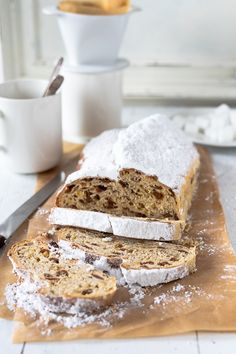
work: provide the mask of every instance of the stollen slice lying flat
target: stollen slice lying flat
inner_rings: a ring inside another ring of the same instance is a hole
[[[64,252],[65,257],[72,259],[79,259],[109,273],[125,279],[126,283],[130,285],[136,283],[142,286],[153,286],[161,283],[165,283],[185,277],[195,270],[196,256],[196,247],[193,245],[187,245],[145,240],[136,240],[127,238],[119,237],[105,233],[75,228],[63,227],[56,231],[60,247]]]
[[[116,291],[116,281],[115,277],[110,276],[101,271],[94,269],[94,267],[78,267],[78,261],[63,259],[60,255],[58,244],[53,241],[48,243],[38,238],[33,241],[22,241],[14,244],[8,252],[8,256],[13,264],[13,268],[16,273],[22,280],[36,285],[36,296],[38,296],[38,301],[45,303],[49,310],[55,312],[70,312],[70,309],[76,310],[76,308],[93,308],[99,306],[104,306],[110,303]]]

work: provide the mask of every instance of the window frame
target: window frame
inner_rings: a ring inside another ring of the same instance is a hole
[[[125,98],[138,99],[165,99],[222,100],[234,100],[236,97],[236,63],[226,66],[202,66],[160,65],[152,65],[148,64],[140,66],[132,64],[124,73],[124,83],[123,90]],[[39,32],[38,28],[39,24],[37,14],[40,9],[39,0],[26,0],[22,1],[16,0],[0,0],[1,15],[1,46],[0,75],[2,72],[2,79],[9,79],[17,77],[35,77],[44,78],[49,76],[53,64],[45,62],[41,52]],[[30,36],[28,41],[23,41],[24,33]],[[27,18],[27,26],[22,24],[24,18]],[[27,75],[25,69],[27,66]]]

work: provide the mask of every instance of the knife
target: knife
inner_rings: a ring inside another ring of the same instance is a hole
[[[23,222],[52,194],[59,186],[63,181],[66,175],[62,172],[60,172],[50,181],[37,192],[29,199],[11,214],[4,222],[0,224],[0,248],[3,247],[10,238]]]

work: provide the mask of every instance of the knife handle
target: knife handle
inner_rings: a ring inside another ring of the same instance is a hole
[[[4,236],[0,235],[0,249],[4,246],[6,242],[6,238]]]

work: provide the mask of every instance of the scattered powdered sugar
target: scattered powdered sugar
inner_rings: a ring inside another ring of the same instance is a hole
[[[102,239],[104,240],[102,241],[107,242],[111,242],[112,241],[112,237],[106,237]]]
[[[163,294],[159,295],[159,296],[154,298],[154,304],[159,304],[163,302],[165,302],[168,297],[164,292]]]
[[[6,292],[6,297],[8,306],[12,311],[17,307],[23,309],[25,313],[36,319],[36,323],[39,327],[43,335],[50,335],[53,330],[50,326],[53,322],[60,323],[67,328],[75,328],[79,326],[84,326],[88,324],[96,323],[103,327],[110,327],[115,323],[123,318],[132,309],[139,309],[143,308],[144,313],[149,309],[153,309],[157,307],[162,311],[159,315],[164,316],[167,310],[171,309],[171,305],[174,305],[175,314],[183,312],[183,307],[192,306],[192,302],[196,297],[200,297],[206,301],[224,299],[224,295],[216,295],[208,293],[199,286],[189,285],[184,285],[180,283],[173,284],[168,290],[162,285],[157,288],[164,291],[154,298],[145,310],[143,300],[146,295],[148,290],[137,285],[130,286],[126,285],[125,287],[130,295],[130,299],[120,302],[114,302],[108,307],[90,311],[90,310],[77,307],[75,312],[52,311],[48,304],[43,301],[37,293],[38,285],[30,284],[28,280],[24,282],[19,284],[8,285]]]
[[[40,207],[37,209],[37,211],[36,215],[42,216],[40,215],[45,215],[49,214],[50,210],[49,209],[45,209]]]
[[[213,202],[213,197],[216,192],[211,192],[205,197],[205,201],[209,201]]]
[[[217,250],[217,248],[211,244],[212,245],[210,245],[205,242],[205,238],[201,236],[201,233],[205,233],[205,230],[201,230],[197,235],[196,240],[197,238],[198,246],[199,250],[203,252],[204,251],[206,251],[208,254],[210,256],[215,254]]]
[[[50,335],[53,330],[48,327],[49,323],[56,322],[63,324],[67,328],[75,328],[79,326],[83,326],[89,324],[96,323],[103,327],[110,327],[117,321],[121,319],[132,309],[139,309],[144,307],[143,300],[146,294],[146,289],[136,285],[126,287],[131,299],[121,302],[115,302],[107,308],[103,308],[90,311],[78,307],[75,313],[57,312],[49,310],[46,303],[41,301],[40,297],[37,293],[38,285],[30,284],[28,280],[20,284],[7,285],[6,296],[8,306],[12,311],[17,307],[22,309],[29,315],[37,320],[37,324],[40,328],[43,335]],[[188,305],[191,306],[193,300],[196,296],[201,297],[205,300],[210,300],[223,299],[223,295],[219,295],[209,294],[199,286],[189,285],[184,285],[180,283],[175,284],[168,290],[164,290],[166,288],[161,285],[159,289],[163,287],[163,292],[159,295],[153,298],[152,303],[147,307],[152,310],[157,306],[165,312],[167,308],[170,309],[171,304],[175,304],[175,309],[176,313],[181,312],[184,306]]]
[[[56,233],[57,229],[54,225],[52,228],[47,231],[48,236],[49,236],[53,237]]]
[[[219,278],[233,281],[236,281],[236,274],[234,275],[221,275],[221,277]]]
[[[83,326],[87,324],[97,323],[103,327],[110,327],[115,320],[122,319],[126,313],[127,305],[126,303],[121,303],[119,304],[115,304],[105,309],[99,313],[90,314],[86,312],[79,312],[75,315],[71,316],[65,315],[60,315],[50,314],[51,318],[49,319],[63,324],[66,328],[74,328],[79,326]]]
[[[52,312],[48,313],[46,318],[45,316],[41,318],[41,322],[46,325],[50,321],[54,321],[63,324],[67,328],[75,328],[79,326],[83,326],[87,324],[97,323],[103,327],[107,327],[111,326],[114,321],[118,319],[122,319],[126,311],[127,305],[128,304],[123,303],[119,304],[115,304],[109,307],[98,312],[91,313],[83,311],[78,311],[75,315],[63,314],[56,314]]]
[[[142,301],[145,295],[144,289],[138,286],[131,287],[127,287],[130,296],[129,300],[122,302],[116,302],[107,308],[103,308],[89,311],[88,308],[77,307],[75,313],[64,312],[61,309],[61,301],[57,309],[55,305],[55,310],[54,312],[47,302],[43,301],[41,297],[37,292],[39,288],[39,284],[34,284],[29,281],[29,279],[25,279],[25,281],[21,283],[17,283],[9,285],[6,288],[5,295],[8,307],[12,312],[17,308],[23,309],[25,313],[29,315],[33,318],[37,319],[37,325],[41,327],[41,333],[44,335],[50,335],[52,330],[46,326],[53,321],[63,324],[67,328],[73,328],[86,325],[86,324],[97,323],[102,326],[109,327],[117,320],[122,319],[127,312],[128,311],[133,308],[138,308],[143,306]]]
[[[209,179],[207,178],[203,178],[205,179],[201,179],[199,182],[200,184],[204,184],[209,183]]]
[[[184,286],[180,284],[177,284],[177,285],[173,287],[173,291],[179,292],[180,291],[184,289]]]
[[[131,304],[135,305],[136,306],[142,307],[144,305],[141,302],[141,300],[145,297],[145,293],[143,288],[142,287],[137,285],[132,285],[134,286],[129,287],[129,294],[134,297],[131,297]]]
[[[204,300],[213,300],[223,298],[223,295],[215,295],[208,293],[203,289],[199,286],[189,285],[183,285],[178,283],[168,290],[155,297],[153,303],[160,306],[164,309],[168,306],[173,303],[180,303],[184,305],[191,304],[193,300],[196,296],[204,298]],[[152,306],[151,304],[150,308],[154,308],[153,304]],[[175,309],[178,311],[178,308]]]
[[[235,282],[236,280],[236,264],[226,264],[223,269],[223,273],[220,277],[220,279],[226,280],[231,282]]]
[[[196,239],[198,247],[198,249],[202,252],[206,252],[208,256],[213,256],[211,255],[219,254],[224,251],[227,246],[226,244],[214,244],[207,242],[206,243],[206,239],[205,234],[207,234],[207,229],[201,229],[196,235]]]
[[[45,327],[47,328],[42,328],[41,333],[43,336],[49,336],[53,333],[52,332],[51,328]]]
[[[224,266],[224,271],[229,272],[230,272],[234,271],[235,273],[236,269],[236,264],[227,264],[225,265]]]

